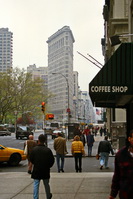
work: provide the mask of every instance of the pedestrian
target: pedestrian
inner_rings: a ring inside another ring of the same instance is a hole
[[[126,144],[123,148],[118,151],[115,157],[115,163],[114,174],[112,180],[111,190],[110,194],[109,199],[113,199],[116,198],[116,197],[119,192],[119,198],[122,199],[133,199],[133,130],[131,130],[127,139],[128,142]]]
[[[35,147],[33,149],[30,156],[30,161],[31,161],[33,165],[33,169],[31,177],[32,178],[34,179],[33,188],[33,198],[35,199],[39,199],[39,190],[40,180],[43,180],[44,188],[45,186],[46,197],[47,199],[51,199],[52,198],[52,194],[50,190],[49,180],[50,178],[50,168],[53,166],[54,162],[54,157],[52,151],[44,144],[45,142],[45,135],[41,134],[40,134],[38,138],[38,145]]]
[[[107,130],[105,126],[103,130],[104,136],[108,135],[107,134]]]
[[[107,135],[110,140],[111,138],[111,134],[107,128]]]
[[[89,134],[89,130],[90,131],[88,126],[86,126],[84,130],[84,134],[87,136]]]
[[[100,129],[100,134],[101,138],[104,132],[104,130],[102,126]]]
[[[32,163],[30,161],[30,156],[32,149],[38,144],[36,143],[38,142],[34,141],[34,137],[31,133],[31,135],[29,135],[29,140],[27,140],[24,144],[24,149],[27,144],[27,152],[28,166],[28,173],[31,174],[32,172]]]
[[[98,150],[97,154],[100,155],[100,167],[101,171],[104,165],[106,169],[110,168],[108,166],[108,161],[110,152],[111,152],[113,156],[114,154],[114,153],[111,145],[109,141],[108,140],[108,136],[105,136],[103,141],[100,141],[99,145],[98,146]]]
[[[82,131],[80,137],[81,142],[82,140],[84,147],[86,142],[85,138],[84,131]]]
[[[80,141],[80,137],[79,136],[75,136],[74,139],[73,143],[72,141],[71,150],[73,157],[74,155],[75,163],[75,168],[76,172],[82,172],[82,156],[85,155],[84,147],[82,141]]]
[[[92,148],[95,141],[94,139],[94,135],[92,133],[92,129],[90,129],[90,131],[87,136],[87,140],[88,152],[88,157],[91,157],[92,155]]]
[[[66,139],[62,137],[62,133],[58,133],[58,137],[56,139],[55,137],[54,144],[54,149],[56,152],[56,158],[58,171],[60,174],[60,171],[64,172],[64,166],[65,154],[67,154]]]

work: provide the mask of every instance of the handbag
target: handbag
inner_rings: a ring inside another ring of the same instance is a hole
[[[99,156],[100,158],[99,154],[96,154],[96,159],[99,160]]]
[[[24,150],[24,154],[27,155],[28,153],[27,140],[26,143]]]

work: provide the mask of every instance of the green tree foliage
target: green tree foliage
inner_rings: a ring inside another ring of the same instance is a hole
[[[46,90],[45,89],[45,82],[39,78],[35,79],[36,80],[33,79],[31,74],[22,69],[23,70],[16,68],[11,70],[6,73],[0,73],[0,119],[2,123],[6,116],[9,115],[14,115],[14,110],[15,112],[16,110],[19,115],[23,116],[24,113],[28,112],[32,112],[33,116],[37,117],[38,113],[41,113],[41,108],[40,106],[42,101],[44,101],[48,98],[48,94]]]

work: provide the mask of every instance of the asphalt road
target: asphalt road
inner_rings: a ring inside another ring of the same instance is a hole
[[[109,160],[109,169],[104,169],[101,171],[99,168],[99,160],[95,160],[97,159],[94,157],[83,157],[82,164],[82,168],[83,172],[112,172],[114,171],[114,157],[110,157]],[[24,143],[27,140],[17,140],[14,133],[13,132],[11,136],[0,136],[0,144],[1,144],[8,147],[13,147],[21,149],[23,149]],[[27,172],[27,160],[25,161],[20,162],[19,166],[13,167],[8,166],[6,163],[2,164],[0,164],[0,172]],[[75,172],[74,163],[74,158],[72,157],[66,157],[65,160],[65,164],[64,168],[65,172]],[[48,136],[48,147],[52,149],[53,151],[53,141],[51,138],[51,136]],[[57,172],[56,160],[55,158],[55,163],[53,167],[51,168],[51,172]],[[40,131],[41,132],[36,132],[34,136],[35,140],[37,140],[39,134],[43,133],[43,130],[42,132]],[[95,143],[94,146],[94,151],[98,144],[98,143]],[[70,146],[69,147],[70,149]]]

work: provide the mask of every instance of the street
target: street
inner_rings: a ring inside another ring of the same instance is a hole
[[[100,168],[99,164],[99,160],[96,160],[95,156],[96,154],[99,141],[98,140],[102,138],[98,137],[97,137],[93,147],[93,152],[92,157],[86,157],[88,156],[83,157],[82,166],[83,173],[84,172],[113,172],[114,168],[114,157],[110,156],[109,161],[109,169],[103,169],[102,171],[98,168]],[[1,136],[0,139],[0,144],[1,144],[8,147],[12,147],[16,148],[23,149],[24,143],[26,141],[25,139],[21,140],[17,140],[14,133],[13,132],[11,136]],[[9,166],[5,163],[0,165],[0,172],[27,172],[27,160],[25,161],[21,161],[18,167],[11,167]],[[65,172],[75,172],[74,163],[74,159],[71,155],[71,141],[67,141],[68,158],[67,155],[65,159],[65,164],[64,168]],[[51,136],[48,136],[48,147],[52,150],[54,155],[55,155],[55,152],[53,148],[53,142],[54,142],[51,138]],[[55,163],[53,167],[51,168],[51,172],[57,172],[56,161],[56,159],[55,158]],[[37,140],[39,134],[43,133],[43,131],[38,131],[40,132],[35,132],[34,135],[35,140]],[[86,156],[87,154],[87,146],[85,146]]]

